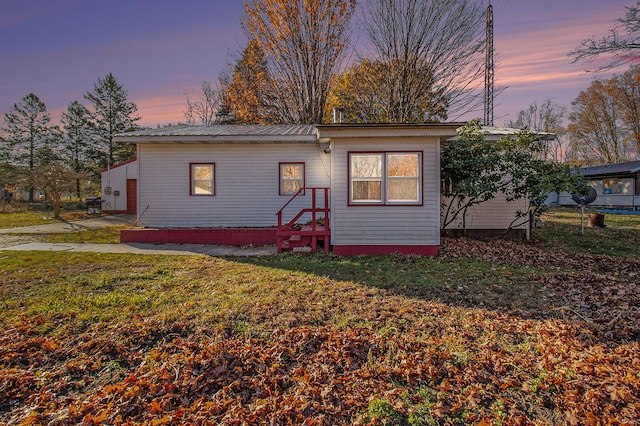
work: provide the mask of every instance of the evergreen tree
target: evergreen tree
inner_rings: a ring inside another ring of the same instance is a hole
[[[58,141],[56,128],[49,125],[51,118],[44,103],[34,93],[30,93],[14,104],[10,111],[4,115],[5,125],[2,129],[5,135],[1,138],[6,151],[8,163],[13,166],[26,168],[30,174],[36,166],[51,163],[55,158],[55,152],[52,146]],[[34,197],[33,183],[29,182],[29,201],[33,201]]]
[[[94,124],[91,120],[91,115],[88,109],[77,101],[74,101],[68,106],[67,111],[63,112],[61,118],[64,133],[63,144],[64,142],[63,156],[69,168],[78,174],[88,169],[88,150],[96,136]],[[77,197],[81,198],[80,178],[75,181],[75,188]]]
[[[135,144],[114,144],[113,135],[122,132],[139,128],[135,123],[141,118],[136,115],[137,107],[135,103],[127,100],[127,92],[118,82],[111,72],[102,79],[99,78],[92,92],[87,92],[83,97],[91,103],[92,109],[92,117],[98,138],[91,152],[92,157],[96,160],[99,166],[103,168],[128,159],[135,155]]]

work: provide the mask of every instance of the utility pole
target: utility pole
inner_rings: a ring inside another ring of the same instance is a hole
[[[486,12],[486,41],[485,80],[484,103],[484,126],[493,126],[494,122],[494,54],[493,31],[493,8],[490,1]]]

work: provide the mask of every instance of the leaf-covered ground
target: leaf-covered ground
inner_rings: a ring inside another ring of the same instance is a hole
[[[295,424],[318,425],[355,424],[501,424],[505,425],[554,424],[636,424],[640,414],[640,346],[639,259],[560,252],[535,243],[446,239],[438,259],[402,256],[345,258],[329,256],[279,256],[243,259],[190,258],[68,254],[0,253],[4,261],[0,274],[0,422],[11,424]]]

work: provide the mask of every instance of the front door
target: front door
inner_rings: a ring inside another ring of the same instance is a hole
[[[137,214],[137,179],[127,179],[126,184],[126,200],[127,198],[126,213],[129,214]]]

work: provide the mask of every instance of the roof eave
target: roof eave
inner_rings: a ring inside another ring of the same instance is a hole
[[[427,124],[359,124],[355,125],[351,124],[347,125],[341,124],[328,124],[316,125],[318,132],[322,139],[345,138],[356,138],[360,139],[388,137],[404,138],[408,137],[413,138],[437,138],[443,140],[453,137],[457,133],[457,129],[463,124],[460,123],[431,123]]]

